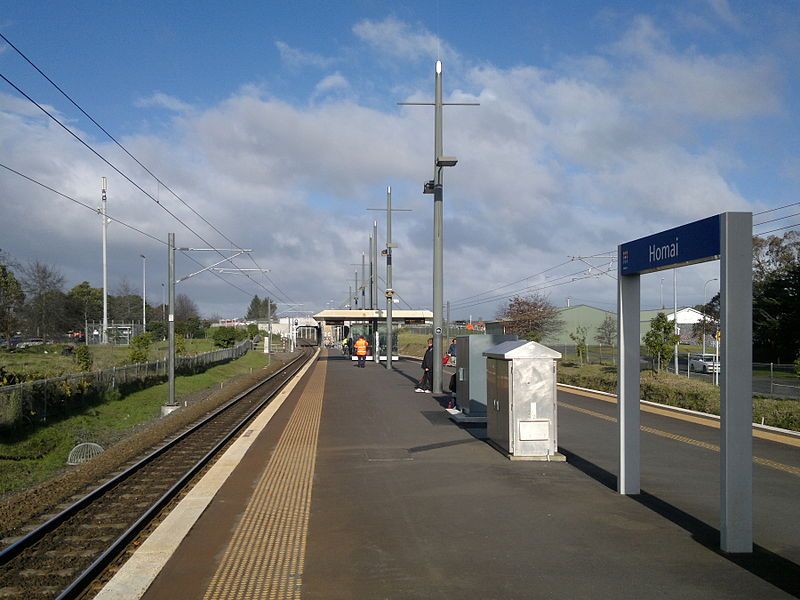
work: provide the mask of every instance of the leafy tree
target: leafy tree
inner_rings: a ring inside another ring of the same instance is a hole
[[[24,303],[25,296],[22,287],[8,266],[4,264],[0,264],[0,332],[4,335],[8,348],[11,349],[11,339],[19,321],[19,313]]]
[[[586,342],[586,338],[588,327],[579,325],[574,333],[569,334],[570,339],[576,344],[576,350],[578,354],[581,366],[583,364],[585,358],[587,363],[588,364],[587,352],[588,348]]]
[[[150,347],[152,343],[152,337],[150,333],[141,333],[132,338],[129,348],[129,361],[132,363],[144,363],[148,361]]]
[[[200,316],[198,308],[194,301],[187,294],[177,294],[175,300],[174,317],[176,322],[183,321],[187,321],[192,318],[199,318]]]
[[[653,370],[661,370],[662,366],[668,364],[674,354],[674,346],[679,342],[680,336],[675,333],[674,324],[668,320],[665,313],[657,313],[659,314],[650,321],[650,329],[644,337],[644,343],[647,350],[653,361]]]
[[[771,236],[764,238],[753,236],[753,270],[754,284],[762,283],[771,273],[784,270],[800,262],[800,234],[796,231],[788,231],[782,236]]]
[[[616,320],[612,315],[608,314],[597,330],[597,333],[594,339],[602,346],[609,346],[612,350],[612,362],[614,359],[614,354],[612,349],[616,347],[617,339],[617,325]],[[602,361],[602,350],[601,352],[601,363]]]
[[[31,330],[35,331],[37,335],[42,337],[51,336],[64,326],[64,311],[66,304],[65,297],[62,291],[64,278],[55,268],[35,260],[22,269],[22,281],[23,289],[28,300],[25,307],[25,313]]]
[[[277,311],[277,305],[270,299],[266,297],[262,299],[256,295],[251,301],[246,314],[246,319],[251,320],[264,320],[268,318],[269,313],[271,320],[274,320],[274,316]]]
[[[253,338],[254,338],[259,334],[258,325],[256,324],[249,324],[247,327],[247,331],[248,337]]]
[[[773,272],[767,275],[764,280],[754,284],[753,311],[753,330],[754,354],[762,360],[774,362],[790,361],[800,353],[800,261],[791,266]]]
[[[165,324],[161,321],[148,321],[147,326],[148,332],[152,335],[154,339],[165,339],[167,335],[167,329]]]
[[[556,333],[563,327],[563,321],[559,319],[556,307],[551,304],[546,296],[539,293],[535,293],[527,296],[513,296],[507,306],[499,311],[498,318],[507,320],[506,331],[517,335],[522,338],[530,340],[537,341]]]
[[[128,323],[141,320],[142,298],[136,292],[128,280],[124,277],[115,288],[115,295],[108,297],[109,309],[109,317],[111,320]]]
[[[703,336],[709,336],[714,334],[718,328],[720,309],[720,294],[718,293],[706,304],[693,307],[703,314],[704,318],[700,321],[692,325],[692,337],[696,339],[703,340]]]
[[[179,321],[176,320],[175,331],[177,336],[192,338],[203,337],[203,328],[201,320],[197,316],[193,316],[187,319]]]
[[[102,317],[102,289],[92,287],[88,281],[84,281],[75,286],[67,293],[68,307],[68,312],[70,323],[70,327],[74,329],[82,329],[88,320],[100,320]]]
[[[186,354],[186,343],[185,338],[181,336],[177,336],[175,340],[175,351],[176,355],[182,355]]]
[[[212,337],[215,347],[228,348],[234,346],[236,339],[236,332],[234,327],[215,327]]]

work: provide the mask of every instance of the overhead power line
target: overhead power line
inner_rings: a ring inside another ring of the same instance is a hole
[[[76,199],[4,164],[0,162],[0,167],[24,179],[80,206],[89,210],[94,213],[98,212],[97,208]],[[166,246],[168,243],[151,234],[110,215],[106,214],[106,218],[148,238],[162,245]],[[236,285],[222,277],[218,273],[214,273],[219,279],[238,290],[249,296],[249,292]],[[199,261],[190,255],[185,256],[200,266],[204,266]]]
[[[786,219],[800,215],[800,212],[795,213],[776,218],[760,222],[760,223],[753,225],[754,228],[770,223],[781,221]]]
[[[753,213],[753,216],[756,216],[780,210],[786,208],[794,206],[800,205],[800,201],[796,202],[777,207],[758,212],[759,213]]]
[[[107,159],[79,136],[71,130],[49,111],[1,73],[0,77],[16,90],[19,93],[43,112],[70,135],[137,189],[157,204],[162,209],[185,228],[210,247],[214,249],[221,257],[226,258],[224,254],[216,249],[212,244],[174,213],[161,203],[158,199],[154,197]],[[251,280],[264,290],[270,293],[270,290],[260,283],[251,278]],[[236,288],[242,290],[233,284],[232,284]],[[224,281],[228,281],[220,277]],[[235,262],[230,262],[235,265]]]

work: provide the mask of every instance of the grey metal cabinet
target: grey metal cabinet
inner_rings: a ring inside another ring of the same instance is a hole
[[[457,356],[456,379],[457,383],[456,392],[457,403],[462,412],[471,417],[481,417],[486,415],[487,409],[487,386],[486,382],[487,364],[483,352],[494,346],[506,341],[513,341],[517,339],[517,335],[495,335],[491,334],[483,335],[462,335],[456,338]]]
[[[500,344],[484,352],[487,366],[487,437],[499,448],[513,457],[539,458],[549,460],[563,460],[563,456],[557,453],[556,369],[556,360],[561,358],[561,354],[536,342],[514,341]]]

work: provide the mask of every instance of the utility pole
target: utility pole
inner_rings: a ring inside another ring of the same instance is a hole
[[[369,237],[369,309],[375,309],[375,303],[376,299],[373,293],[374,287],[375,266],[373,263],[373,248],[376,242],[376,241],[371,234]]]
[[[372,291],[374,298],[374,309],[378,309],[379,307],[378,281],[379,277],[378,258],[378,234],[377,221],[373,220],[373,236],[372,261],[374,265],[374,272],[372,278]]]
[[[174,314],[175,304],[175,233],[169,233],[168,236],[168,402],[167,406],[172,407],[176,407],[175,390],[175,345],[174,332],[175,321]]]
[[[366,253],[362,252],[361,269],[361,276],[362,286],[361,290],[362,308],[366,309],[366,273],[365,258],[365,254]]]
[[[450,337],[450,325],[451,321],[450,314],[450,303],[449,299],[446,303],[445,313],[446,317],[446,338],[449,343]]]
[[[355,294],[354,299],[355,307],[357,310],[358,306],[358,295],[359,291],[358,280],[358,272],[357,270],[353,273],[355,273]]]
[[[143,329],[143,333],[146,332],[146,256],[140,253],[140,257],[143,259],[142,262],[143,269],[142,284],[143,293],[142,296],[142,311]]]
[[[107,181],[106,177],[101,177],[101,206],[100,211],[102,222],[102,259],[103,301],[103,319],[101,337],[101,343],[105,344],[108,343],[108,294],[107,271],[107,229],[108,225],[107,210]]]
[[[386,210],[387,221],[386,249],[381,253],[386,256],[386,287],[385,293],[386,301],[386,324],[387,332],[386,336],[387,344],[387,361],[386,366],[387,370],[392,370],[393,326],[393,310],[394,294],[392,278],[392,249],[397,246],[392,241],[392,212],[411,212],[411,209],[402,209],[392,208],[392,197],[391,186],[387,186],[386,199],[386,209],[372,208],[366,210],[382,211]],[[377,221],[375,221],[373,226],[377,227]]]
[[[404,102],[400,105],[433,105],[435,112],[434,141],[434,178],[425,184],[423,192],[434,195],[433,259],[433,304],[433,393],[442,393],[443,320],[443,168],[455,166],[458,162],[455,157],[443,155],[442,131],[442,110],[444,105],[479,105],[475,103],[443,103],[442,98],[442,63],[438,59],[435,64],[435,103]]]

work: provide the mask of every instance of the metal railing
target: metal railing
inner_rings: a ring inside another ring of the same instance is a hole
[[[77,373],[0,387],[0,429],[26,423],[47,421],[48,415],[63,412],[71,404],[100,401],[113,391],[123,393],[145,388],[167,380],[167,358],[150,362],[119,366],[91,372]],[[203,371],[208,368],[240,357],[252,349],[252,341],[246,340],[233,347],[190,356],[176,356],[175,368],[176,374],[191,374]]]

